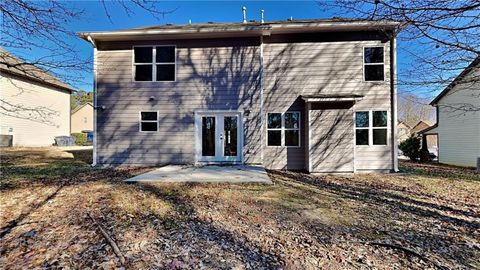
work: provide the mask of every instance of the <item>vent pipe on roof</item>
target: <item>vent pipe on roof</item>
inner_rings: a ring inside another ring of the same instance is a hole
[[[264,10],[263,9],[260,11],[261,15],[261,23],[264,23]]]
[[[242,8],[242,12],[243,18],[242,23],[247,23],[246,14],[246,8],[244,5]]]

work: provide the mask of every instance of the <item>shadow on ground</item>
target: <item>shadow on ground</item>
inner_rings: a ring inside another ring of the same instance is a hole
[[[0,239],[0,263],[6,267],[33,268],[45,267],[104,268],[120,267],[121,263],[97,227],[87,216],[92,214],[112,237],[127,260],[127,268],[149,268],[170,269],[193,268],[231,269],[235,267],[250,269],[302,269],[389,268],[393,266],[400,268],[423,269],[437,265],[453,268],[477,268],[480,257],[479,213],[480,187],[476,181],[415,173],[396,175],[362,175],[351,178],[331,177],[315,177],[307,174],[279,171],[269,171],[275,185],[193,184],[130,184],[123,181],[150,168],[118,168],[92,169],[86,160],[43,150],[33,151],[19,150],[2,156],[2,174],[0,178]],[[421,256],[416,256],[400,249],[374,245],[373,241],[411,249]]]

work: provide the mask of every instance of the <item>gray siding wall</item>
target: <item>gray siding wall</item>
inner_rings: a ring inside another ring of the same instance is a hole
[[[99,44],[97,54],[97,106],[105,105],[106,109],[97,111],[97,155],[99,164],[128,164],[155,165],[165,163],[193,163],[195,159],[195,137],[194,112],[198,110],[241,110],[245,112],[244,117],[245,136],[244,157],[246,163],[261,163],[261,151],[259,142],[261,137],[260,100],[260,65],[259,38],[245,38],[241,39],[150,41],[112,42]],[[166,45],[176,45],[176,82],[134,82],[132,66],[133,45]],[[139,111],[159,111],[159,132],[139,132]],[[156,97],[155,101],[149,101],[150,96]]]
[[[390,61],[389,57],[390,49],[388,42],[382,42],[379,37],[363,34],[340,33],[336,35],[320,33],[316,34],[264,38],[264,81],[265,86],[264,95],[264,112],[282,112],[290,110],[303,111],[305,104],[299,99],[299,95],[326,94],[357,94],[364,95],[364,99],[355,104],[354,110],[387,110],[390,120]],[[268,147],[263,141],[264,153],[264,163],[268,168],[283,169],[306,169],[305,139],[301,141],[301,148],[279,147]],[[390,131],[387,146],[361,146],[355,147],[355,165],[357,170],[367,170],[392,169]],[[363,78],[363,48],[369,46],[383,46],[385,58],[385,81],[379,82],[365,82]],[[305,128],[302,128],[302,138],[305,138]],[[389,119],[389,129],[391,124]]]
[[[305,105],[298,96],[316,94],[363,94],[365,98],[356,104],[353,110],[387,110],[390,120],[390,76],[389,43],[370,33],[354,34],[350,33],[264,37],[263,51],[264,87],[263,99],[264,107],[261,115],[261,79],[260,38],[198,40],[110,42],[99,44],[97,54],[97,105],[107,107],[104,111],[99,110],[97,116],[97,160],[99,164],[132,164],[153,165],[165,163],[193,163],[195,159],[195,139],[194,112],[198,110],[244,110],[244,159],[246,163],[263,163],[267,168],[282,169],[306,169],[306,126],[301,127],[301,147],[268,147],[265,140],[266,128],[261,119],[269,112],[301,111],[301,122],[306,122]],[[176,45],[177,74],[175,82],[134,82],[132,67],[132,45],[162,45]],[[387,146],[369,146],[355,147],[355,166],[357,170],[392,169],[390,138]],[[363,50],[364,46],[383,46],[385,50],[385,82],[363,82]],[[155,133],[139,133],[139,111],[159,111],[160,129]],[[150,96],[156,97],[155,101],[149,101]]]
[[[309,172],[353,172],[354,146],[352,142],[354,137],[353,122],[353,107],[343,108],[320,108],[309,111],[309,133],[310,135],[308,151],[309,160]]]

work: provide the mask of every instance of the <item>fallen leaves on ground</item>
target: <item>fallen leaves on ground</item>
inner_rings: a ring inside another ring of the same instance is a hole
[[[0,241],[0,265],[7,269],[40,268],[105,269],[351,269],[435,269],[439,266],[454,269],[480,268],[480,182],[475,174],[465,169],[438,165],[402,164],[403,173],[382,175],[369,174],[352,177],[320,176],[281,171],[268,171],[275,185],[187,184],[126,184],[123,180],[151,169],[143,168],[91,169],[89,165],[53,149],[13,149],[2,153],[2,174],[0,178],[0,228],[10,228]],[[118,246],[127,262],[124,266],[88,215],[92,215],[108,232]],[[401,247],[413,251],[418,256],[393,247]],[[391,247],[375,244],[384,243]]]

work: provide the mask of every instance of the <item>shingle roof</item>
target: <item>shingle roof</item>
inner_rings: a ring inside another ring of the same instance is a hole
[[[236,23],[229,22],[227,23],[218,22],[220,23],[210,22],[206,23],[184,24],[173,24],[155,25],[140,27],[116,30],[117,31],[149,30],[176,29],[187,29],[210,28],[224,28],[244,26],[248,26],[252,27],[257,26],[263,26],[267,27],[273,25],[292,25],[306,23],[367,23],[371,25],[385,25],[389,24],[394,25],[399,24],[398,22],[390,21],[380,21],[364,20],[343,18],[333,17],[335,18],[317,19],[281,20],[271,21],[262,23],[258,21],[252,21],[245,23],[240,22]]]
[[[71,91],[69,92],[75,91],[71,86],[60,80],[48,72],[35,66],[31,64],[26,63],[20,59],[14,56],[3,48],[0,47],[0,71],[23,77],[24,78],[28,79],[64,90]]]

